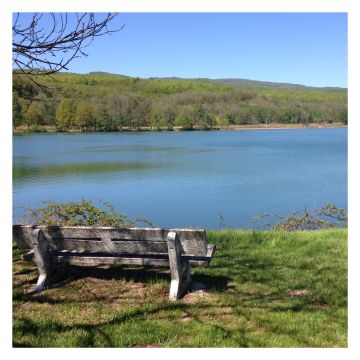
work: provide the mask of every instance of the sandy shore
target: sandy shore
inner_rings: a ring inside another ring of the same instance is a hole
[[[339,122],[337,123],[317,123],[304,125],[302,124],[286,124],[276,123],[266,124],[244,125],[227,125],[223,126],[219,125],[214,125],[209,131],[213,130],[222,131],[230,131],[253,130],[269,130],[294,129],[317,128],[345,128],[348,126]],[[13,133],[49,132],[53,133],[57,131],[56,127],[52,126],[42,126],[38,131],[32,131],[23,126],[13,129]],[[118,131],[165,131],[170,130],[165,127],[160,129],[149,127],[131,128],[133,127],[123,127]],[[75,133],[82,132],[81,130],[69,130],[68,133]],[[182,127],[174,127],[173,130],[176,131],[183,131]],[[202,128],[195,127],[191,130],[203,130]]]
[[[237,131],[242,130],[270,130],[289,129],[293,129],[316,128],[337,128],[348,127],[340,122],[338,123],[334,123],[330,124],[326,123],[317,123],[304,125],[302,124],[283,124],[277,123],[267,124],[245,125],[237,125],[217,126],[213,126],[213,130],[222,130],[226,131],[233,130]]]

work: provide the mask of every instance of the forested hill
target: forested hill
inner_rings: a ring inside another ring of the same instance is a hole
[[[209,128],[215,125],[246,125],[279,123],[290,124],[330,123],[339,122],[347,125],[347,89],[339,88],[318,88],[292,84],[284,84],[237,79],[222,79],[216,80],[204,79],[158,78],[144,79],[98,72],[87,74],[58,73],[51,77],[40,77],[35,80],[45,86],[40,87],[22,75],[13,74],[13,128],[25,126],[36,129],[45,126],[51,126],[59,130],[85,130],[114,131],[124,127],[138,128],[143,127],[152,127],[156,129],[171,128],[178,125],[185,129],[198,128]]]

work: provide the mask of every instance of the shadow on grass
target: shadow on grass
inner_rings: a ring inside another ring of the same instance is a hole
[[[13,272],[14,277],[15,276],[20,275],[25,275],[30,274],[34,272],[34,269],[32,268],[27,268],[29,269],[25,269],[15,272]]]
[[[117,345],[107,333],[102,329],[107,326],[118,325],[123,325],[128,322],[142,319],[144,320],[150,315],[156,314],[160,312],[181,310],[186,311],[192,308],[194,305],[176,302],[163,301],[159,304],[153,305],[152,308],[146,307],[139,307],[134,310],[126,312],[122,314],[115,315],[112,320],[101,322],[97,324],[73,324],[65,325],[57,321],[51,320],[41,321],[37,322],[28,317],[22,316],[14,325],[14,331],[20,331],[23,336],[31,336],[40,339],[43,335],[48,337],[53,335],[58,338],[60,335],[73,330],[81,330],[87,334],[83,339],[79,339],[79,343],[74,346],[87,347],[91,347],[95,346],[95,337],[97,333],[105,341],[105,347],[115,347]],[[27,342],[15,341],[14,339],[13,346],[16,347],[28,347]],[[168,316],[170,320],[172,317]]]
[[[71,286],[71,282],[82,279],[91,278],[102,280],[115,280],[122,281],[145,284],[153,284],[161,281],[167,283],[169,287],[171,280],[169,270],[165,268],[143,267],[132,268],[121,266],[116,266],[108,268],[94,267],[87,267],[70,265],[67,272],[57,277],[50,289],[60,289],[66,286]],[[21,291],[25,284],[36,284],[37,278],[23,281],[13,287],[14,293],[13,300],[18,301],[26,301],[38,303],[47,303],[52,304],[72,302],[79,302],[78,298],[74,300],[69,300],[65,298],[61,299],[54,299],[45,293],[36,293],[34,290],[25,292]],[[193,274],[193,282],[203,284],[206,290],[221,292],[229,289],[228,284],[231,279],[225,276],[204,274]],[[107,296],[103,297],[98,294],[98,300],[106,300]]]
[[[13,347],[18,348],[30,348],[34,347],[34,346],[26,342],[23,342],[13,341]]]

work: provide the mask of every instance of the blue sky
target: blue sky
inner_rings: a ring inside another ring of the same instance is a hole
[[[125,26],[124,30],[111,36],[100,37],[87,49],[88,57],[74,60],[68,70],[78,73],[85,73],[93,71],[102,71],[140,77],[174,77],[239,78],[268,81],[295,83],[316,86],[334,86],[347,87],[347,13],[122,13],[117,21]]]

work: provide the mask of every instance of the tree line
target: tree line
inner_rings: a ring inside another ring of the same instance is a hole
[[[186,129],[208,129],[214,126],[269,124],[273,123],[294,124],[329,123],[340,122],[347,125],[347,89],[337,88],[319,88],[238,80],[229,81],[223,80],[163,78],[143,79],[104,73],[93,73],[84,75],[68,73],[58,73],[41,80],[44,86],[40,87],[25,77],[13,72],[13,129],[26,127],[31,130],[40,129],[49,126],[59,131],[81,130],[86,131],[116,131],[127,127],[137,129],[144,127],[150,127],[154,129],[172,129],[177,126]]]

